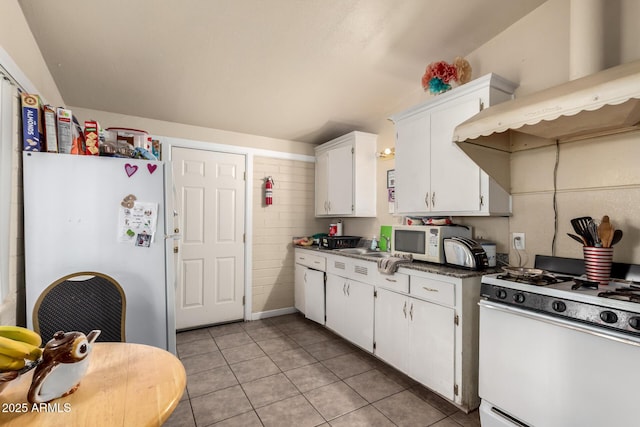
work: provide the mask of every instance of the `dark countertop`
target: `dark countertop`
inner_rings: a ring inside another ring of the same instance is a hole
[[[482,275],[496,273],[502,271],[500,268],[492,267],[481,271],[477,271],[421,261],[414,260],[410,263],[403,263],[400,269],[414,270],[424,272],[438,274],[462,279],[466,278],[482,276]],[[307,250],[316,252],[320,252],[333,255],[338,255],[351,258],[359,259],[376,263],[379,258],[370,257],[365,254],[352,254],[321,248],[317,246],[300,246],[294,245],[294,248]]]

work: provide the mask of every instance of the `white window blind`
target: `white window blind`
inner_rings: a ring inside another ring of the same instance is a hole
[[[13,186],[12,178],[14,174],[14,157],[18,151],[17,142],[17,134],[19,126],[19,115],[18,86],[5,69],[0,66],[0,304],[4,301],[10,291],[9,266],[11,254],[11,205]]]

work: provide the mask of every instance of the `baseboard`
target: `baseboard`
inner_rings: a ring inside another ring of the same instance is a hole
[[[273,317],[290,314],[296,313],[299,311],[294,307],[285,308],[267,311],[261,312],[252,313],[250,320],[258,320]]]

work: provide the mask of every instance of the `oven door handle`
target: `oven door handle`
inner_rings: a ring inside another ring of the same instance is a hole
[[[575,321],[558,318],[543,314],[503,304],[485,300],[480,300],[478,304],[482,310],[482,308],[499,311],[505,313],[516,315],[558,326],[574,330],[621,343],[640,347],[640,337],[635,339],[613,330],[605,330]]]

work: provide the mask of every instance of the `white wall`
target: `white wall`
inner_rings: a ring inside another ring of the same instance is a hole
[[[572,231],[569,222],[570,218],[587,215],[599,219],[605,214],[610,215],[616,226],[624,230],[625,236],[614,252],[614,261],[640,264],[640,218],[637,214],[640,189],[640,177],[634,161],[640,158],[640,133],[561,145],[558,175],[558,205],[559,225],[555,255],[576,258],[582,258],[581,246],[565,235]],[[520,84],[515,96],[522,96],[569,81],[569,0],[548,0],[547,2],[466,57],[472,66],[474,78],[493,72]],[[497,241],[497,252],[510,253],[510,232],[526,232],[526,252],[521,254],[523,263],[529,266],[533,263],[535,254],[551,255],[554,224],[552,175],[555,162],[555,146],[512,154],[511,168],[513,205],[513,216],[509,218],[455,218],[460,222],[473,225],[477,235]],[[640,2],[633,0],[615,0],[608,2],[607,30],[608,66],[640,59]],[[393,169],[393,161],[378,161],[378,219],[347,220],[345,225],[351,233],[367,236],[378,233],[380,224],[397,224],[398,218],[386,213],[386,169]],[[393,126],[390,122],[384,122],[379,136],[378,149],[395,146]],[[399,111],[423,101],[429,96],[416,93]],[[511,263],[518,263],[517,254],[511,251]]]
[[[29,87],[37,87],[41,95],[46,101],[55,105],[64,105],[63,100],[48,70],[19,5],[16,0],[3,0],[0,6],[0,59],[7,70],[22,84]],[[9,278],[10,293],[4,301],[0,301],[0,324],[12,324],[24,322],[25,314],[21,308],[24,304],[24,246],[22,236],[22,201],[20,148],[16,144],[12,175],[11,220],[10,241]]]

